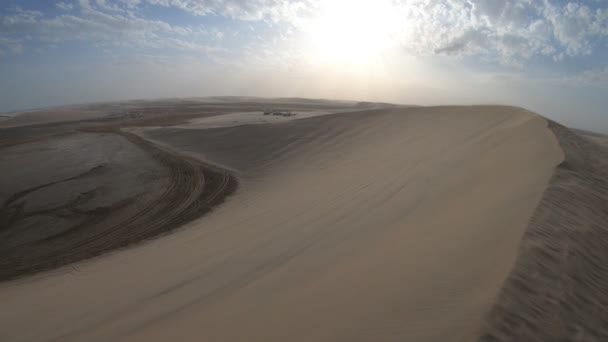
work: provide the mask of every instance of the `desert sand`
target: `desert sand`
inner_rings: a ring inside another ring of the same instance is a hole
[[[607,149],[596,138],[586,137],[521,108],[501,106],[411,107],[296,99],[274,100],[216,98],[204,101],[194,100],[114,104],[112,111],[144,113],[130,117],[105,114],[79,121],[46,119],[42,113],[29,114],[25,121],[4,120],[1,144],[3,210],[0,233],[9,236],[0,246],[0,255],[13,255],[0,265],[6,281],[0,283],[0,341],[348,341],[591,340],[604,338],[608,304],[604,226],[608,221]],[[125,204],[121,215],[110,215],[96,226],[87,225],[86,211],[121,203],[134,196],[143,200]],[[260,123],[253,113],[272,105],[302,113],[294,119]],[[50,235],[58,240],[43,251],[60,261],[28,271],[48,258],[29,254]],[[105,142],[86,148],[86,159],[73,144],[53,151],[49,142],[67,144],[78,139]],[[18,224],[7,224],[7,209],[17,206],[29,216]],[[46,153],[57,166],[34,171],[36,159]],[[82,240],[97,248],[95,253],[77,252]],[[67,247],[79,258],[60,259]],[[58,188],[51,193],[38,186],[51,183]],[[64,239],[66,226],[74,229],[73,239]],[[113,150],[118,144],[124,156],[120,159]],[[46,222],[47,230],[41,234],[39,220]],[[59,216],[66,207],[80,209]],[[93,191],[91,182],[106,189]],[[173,170],[179,164],[191,172]],[[208,182],[217,174],[221,181]]]

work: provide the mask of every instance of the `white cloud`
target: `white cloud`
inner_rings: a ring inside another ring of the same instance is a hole
[[[9,53],[9,52],[13,54],[18,54],[22,53],[23,49],[23,45],[18,41],[16,40],[3,37],[0,36],[0,55],[5,55]]]
[[[588,6],[573,2],[570,2],[564,6],[558,6],[546,1],[544,9],[544,14],[546,19],[553,27],[553,33],[558,42],[564,47],[567,54],[573,56],[588,54],[592,52],[592,44],[591,40],[599,36],[604,36],[608,35],[608,9],[602,9],[593,10]]]
[[[587,6],[571,2],[564,5],[559,5],[552,1],[515,0],[511,1],[479,0],[458,1],[454,0],[401,0],[400,4],[405,25],[402,40],[403,45],[415,54],[425,54],[431,51],[438,53],[452,55],[495,55],[499,60],[506,61],[525,60],[535,56],[547,56],[557,60],[563,59],[564,53],[570,56],[588,55],[593,49],[593,39],[608,36],[608,9],[593,10]]]
[[[528,0],[499,1],[495,0],[391,0],[399,22],[392,34],[394,40],[410,54],[419,56],[438,54],[453,56],[476,56],[510,65],[522,65],[531,58],[538,56],[557,62],[573,57],[587,55],[594,52],[608,37],[608,8],[601,8],[602,1],[592,4],[588,1]],[[78,0],[77,5],[66,0],[55,3],[57,7],[69,12],[53,17],[45,17],[40,12],[17,9],[0,19],[0,35],[30,35],[36,39],[51,42],[76,40],[138,46],[167,45],[161,41],[167,37],[183,42],[174,46],[180,48],[195,44],[193,37],[199,37],[204,33],[202,29],[173,25],[163,21],[144,18],[138,11],[144,6],[173,7],[197,16],[220,16],[249,21],[262,20],[281,24],[276,30],[298,31],[314,16],[321,2],[333,0],[102,0]],[[209,31],[216,43],[223,40],[225,34]]]
[[[167,7],[175,7],[199,16],[214,15],[219,15],[232,18],[244,20],[256,20],[269,19],[275,21],[296,21],[302,16],[309,14],[311,10],[319,0],[296,0],[292,1],[280,0],[144,0],[149,4]]]
[[[205,30],[172,25],[164,21],[147,19],[125,12],[119,12],[115,4],[111,4],[98,0],[95,5],[86,0],[79,0],[79,12],[62,14],[52,17],[45,17],[41,12],[24,10],[19,8],[0,19],[0,38],[5,40],[9,38],[2,38],[2,32],[18,38],[12,38],[8,49],[18,53],[22,48],[21,43],[29,38],[48,44],[70,41],[84,41],[99,46],[117,46],[141,48],[177,49],[177,50],[208,53],[221,51],[221,49],[210,47],[200,43],[198,38],[207,34]],[[57,7],[68,6],[64,2]],[[132,1],[127,4],[137,4]]]
[[[73,9],[74,7],[75,6],[71,3],[68,3],[63,1],[59,1],[61,2],[56,3],[56,7],[60,9],[68,11]]]

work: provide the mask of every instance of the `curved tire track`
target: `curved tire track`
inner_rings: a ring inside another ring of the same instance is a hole
[[[217,167],[179,154],[154,144],[136,134],[115,130],[101,129],[101,131],[120,135],[150,155],[158,162],[170,171],[170,182],[161,194],[152,200],[143,201],[143,194],[112,205],[74,214],[85,215],[85,220],[60,234],[25,245],[5,247],[0,250],[0,280],[7,280],[51,269],[100,255],[114,249],[128,246],[143,240],[152,238],[176,228],[202,215],[221,202],[236,189],[237,183],[236,178],[227,171]],[[123,207],[129,207],[128,215],[117,222],[113,216]],[[29,213],[21,213],[24,219]]]

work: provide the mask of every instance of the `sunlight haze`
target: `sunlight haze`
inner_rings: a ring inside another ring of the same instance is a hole
[[[576,127],[608,132],[606,116],[608,81],[608,9],[604,1],[548,1],[362,0],[357,1],[279,0],[138,0],[22,1],[8,0],[0,6],[0,111],[9,111],[68,104],[140,98],[211,96],[215,95],[292,96],[383,101],[417,105],[490,103],[522,106]]]

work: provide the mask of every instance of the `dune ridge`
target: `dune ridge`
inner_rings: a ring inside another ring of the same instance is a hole
[[[603,341],[608,340],[608,246],[608,149],[595,140],[578,134],[560,124],[550,121],[549,125],[565,154],[564,161],[558,165],[521,241],[516,263],[488,316],[479,341]]]

